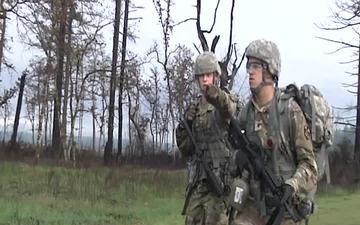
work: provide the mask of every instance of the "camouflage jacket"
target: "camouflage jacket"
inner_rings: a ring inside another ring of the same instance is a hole
[[[203,157],[219,178],[224,181],[224,173],[228,165],[227,162],[229,160],[231,153],[231,146],[228,140],[228,127],[230,119],[236,111],[236,97],[221,89],[216,87],[217,94],[212,97],[205,98],[200,96],[195,104],[196,110],[195,118],[189,124],[196,143]],[[176,139],[179,150],[183,156],[188,158],[189,183],[206,178],[204,171],[202,171],[196,163],[196,154],[194,154],[194,148],[186,131],[181,123],[177,126],[176,133]]]
[[[265,162],[267,167],[272,169],[276,175],[294,188],[295,192],[301,198],[305,198],[316,188],[317,178],[317,168],[312,144],[310,131],[300,107],[293,98],[286,98],[277,91],[275,96],[272,101],[263,107],[259,107],[254,100],[249,101],[245,107],[241,111],[239,119],[249,138],[252,142],[257,143],[264,149]]]

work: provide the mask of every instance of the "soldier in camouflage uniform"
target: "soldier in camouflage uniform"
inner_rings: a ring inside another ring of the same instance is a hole
[[[231,152],[231,146],[228,140],[228,131],[229,120],[233,115],[236,110],[235,98],[226,91],[219,88],[219,78],[221,71],[216,56],[210,52],[204,52],[197,57],[195,64],[195,77],[200,87],[201,93],[195,104],[191,104],[185,115],[186,122],[192,131],[193,136],[200,152],[196,153],[187,133],[181,122],[176,129],[176,138],[178,147],[183,157],[188,158],[188,182],[187,191],[188,204],[183,213],[186,215],[185,224],[188,225],[224,225],[228,223],[228,219],[226,213],[226,206],[223,196],[220,197],[215,194],[211,187],[203,167],[199,166],[199,154],[202,155],[202,159],[207,163],[216,176],[221,182],[223,186],[228,185],[228,162]]]
[[[252,94],[252,98],[241,111],[239,118],[242,128],[244,129],[249,140],[259,145],[263,150],[265,166],[272,170],[276,176],[285,182],[282,188],[285,198],[291,200],[294,205],[298,208],[305,220],[295,223],[286,213],[285,218],[281,224],[304,224],[306,219],[310,214],[312,209],[311,194],[316,190],[317,174],[317,168],[311,138],[310,131],[300,107],[293,98],[283,96],[277,87],[281,64],[279,50],[273,42],[261,39],[251,42],[246,50],[247,63],[246,67],[249,78],[249,83]],[[267,187],[262,187],[259,181],[249,178],[252,176],[242,176],[249,185],[250,193],[241,210],[238,210],[232,218],[231,225],[258,225],[265,224],[271,214],[279,203],[270,192]]]

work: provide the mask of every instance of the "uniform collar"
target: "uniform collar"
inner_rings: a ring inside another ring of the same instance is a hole
[[[271,100],[264,105],[263,106],[259,106],[254,99],[255,98],[251,98],[252,103],[255,109],[259,112],[264,112],[268,111],[268,110],[271,106],[274,101],[278,101],[279,98],[281,93],[279,89],[277,88],[275,88],[275,92],[273,97],[272,100]]]
[[[272,103],[274,98],[272,100],[267,103],[263,106],[259,106],[254,99],[252,99],[252,103],[254,107],[256,110],[257,111],[262,113],[268,111],[268,110],[270,107]]]

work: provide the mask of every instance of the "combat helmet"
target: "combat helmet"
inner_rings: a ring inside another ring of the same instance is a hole
[[[213,52],[205,51],[196,58],[194,72],[195,76],[196,76],[207,73],[217,72],[218,75],[221,75],[221,69],[219,65],[218,61],[214,53]]]
[[[256,58],[265,62],[268,66],[268,70],[278,81],[281,68],[281,62],[280,53],[278,48],[276,44],[270,41],[263,39],[257,39],[259,40],[252,41],[248,46],[246,49],[246,53],[245,54],[247,58],[252,57]]]

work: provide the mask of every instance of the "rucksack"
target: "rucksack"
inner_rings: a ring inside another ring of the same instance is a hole
[[[329,185],[330,181],[329,153],[334,140],[334,118],[333,113],[331,108],[324,97],[321,93],[315,86],[307,84],[303,85],[300,89],[294,84],[289,84],[282,92],[285,94],[289,95],[295,99],[295,100],[301,108],[303,112],[311,132],[311,137],[314,149],[315,156],[318,169],[318,182],[326,175],[326,180]]]

